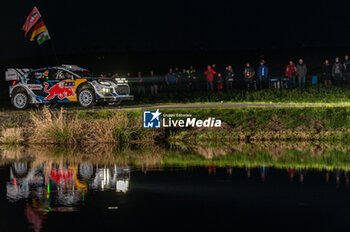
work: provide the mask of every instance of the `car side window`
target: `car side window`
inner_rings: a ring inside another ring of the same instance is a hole
[[[70,72],[65,72],[65,79],[69,79],[73,80],[74,78],[73,74],[69,73]]]
[[[57,74],[57,70],[53,69],[49,69],[45,70],[42,74],[42,78],[46,80],[56,80]]]
[[[69,79],[74,80],[75,78],[75,77],[72,73],[65,70],[57,70],[57,80],[65,80]]]
[[[27,84],[40,84],[42,79],[42,72],[38,71],[34,72],[31,72],[27,77]]]
[[[66,79],[65,76],[64,72],[62,70],[58,70],[57,75],[57,80],[62,80]]]

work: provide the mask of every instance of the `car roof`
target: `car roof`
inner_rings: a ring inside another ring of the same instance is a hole
[[[86,69],[82,68],[75,65],[64,65],[60,66],[55,66],[42,68],[30,70],[29,73],[33,72],[37,72],[53,69],[57,69],[61,70],[74,72],[79,71],[89,71]]]

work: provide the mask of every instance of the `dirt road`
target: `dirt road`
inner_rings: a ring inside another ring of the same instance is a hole
[[[202,104],[198,103],[188,104],[179,104],[156,104],[129,106],[112,106],[98,107],[98,106],[91,108],[85,108],[77,107],[67,108],[68,111],[76,111],[99,110],[105,109],[122,110],[136,110],[159,109],[165,109],[188,108],[236,108],[257,107],[263,107],[261,108],[268,107],[321,107],[330,106],[334,107],[339,106],[345,106],[341,104],[328,104],[296,103],[270,103],[272,104],[264,103],[214,103]]]

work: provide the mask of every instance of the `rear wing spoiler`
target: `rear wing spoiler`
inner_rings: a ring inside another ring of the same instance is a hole
[[[6,70],[5,75],[5,80],[8,81],[16,81],[20,80],[20,79],[23,75],[29,71],[30,71],[30,69],[24,68],[10,68]]]

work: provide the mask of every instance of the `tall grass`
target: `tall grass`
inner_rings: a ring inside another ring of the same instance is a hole
[[[1,131],[0,142],[11,146],[22,144],[24,141],[23,130],[20,128],[3,128]]]
[[[67,113],[62,109],[58,112],[54,112],[44,107],[42,111],[31,113],[31,118],[33,122],[31,130],[32,132],[28,140],[29,143],[47,143],[70,144],[83,144],[106,143],[139,143],[153,141],[155,133],[151,131],[145,131],[142,126],[142,122],[141,115],[137,116],[129,117],[126,112],[115,112],[107,117],[105,118],[85,118],[78,114],[73,114]]]

